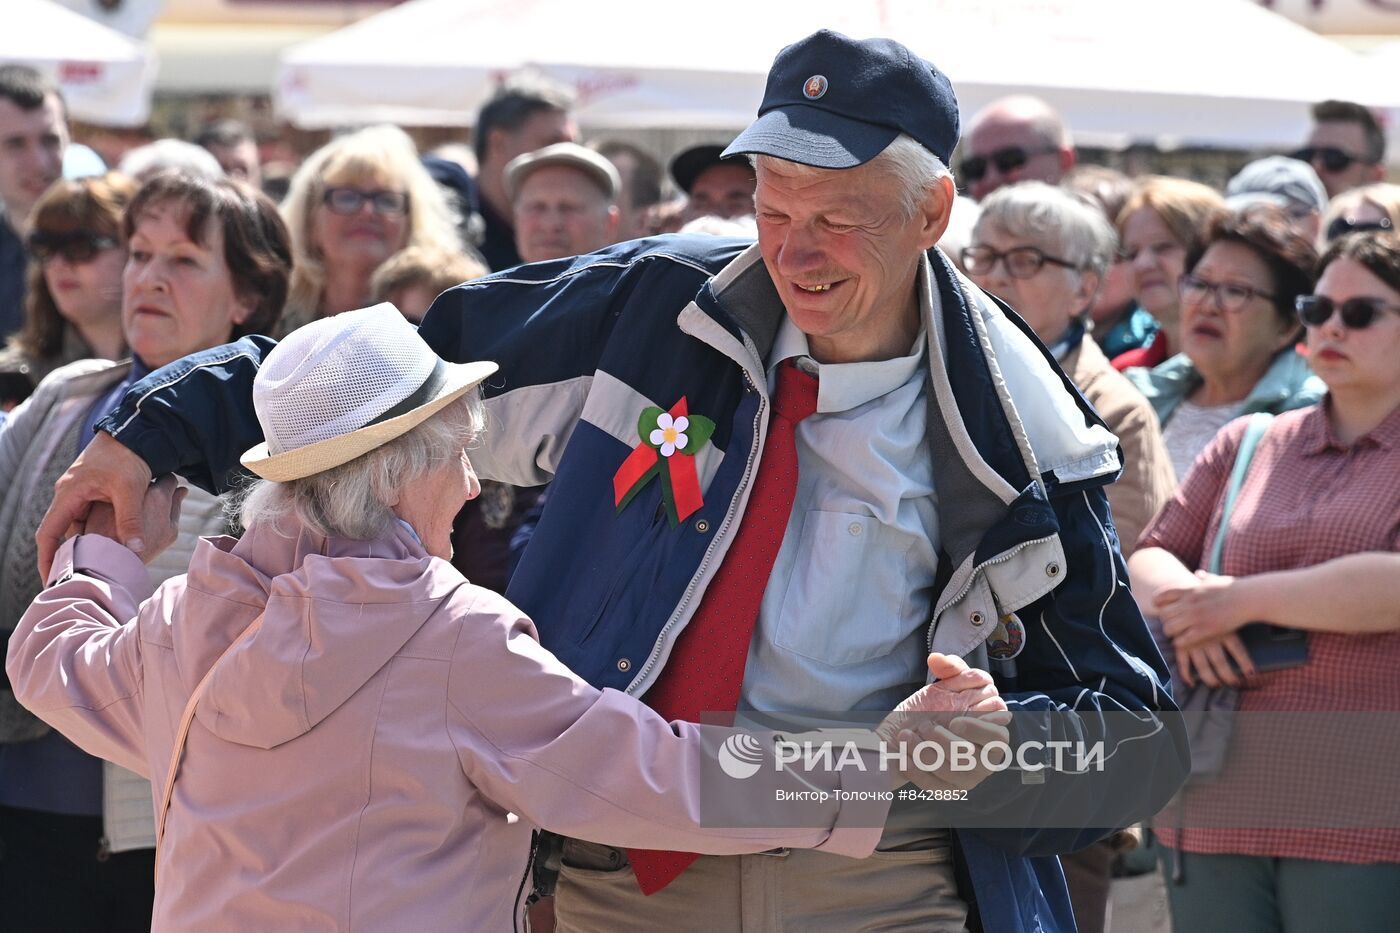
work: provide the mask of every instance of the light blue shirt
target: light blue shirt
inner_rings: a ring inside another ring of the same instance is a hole
[[[800,477],[791,516],[762,603],[747,661],[740,708],[766,712],[888,710],[927,681],[926,644],[937,567],[938,525],[929,449],[925,441],[927,341],[922,330],[908,355],[887,360],[823,365],[810,359],[806,336],[786,317],[778,332],[767,368],[770,391],[775,387],[778,364],[791,357],[819,379],[817,412],[799,424],[795,435]],[[927,302],[927,264],[921,270],[919,289]]]

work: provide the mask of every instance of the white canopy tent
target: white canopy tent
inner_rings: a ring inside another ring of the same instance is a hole
[[[1247,0],[1072,0],[810,0],[797,4],[766,4],[743,0],[710,0],[677,23],[652,0],[415,0],[293,49],[284,56],[277,101],[282,114],[301,126],[320,127],[381,121],[468,126],[498,80],[520,69],[538,70],[578,89],[580,121],[592,128],[684,127],[731,130],[749,123],[761,98],[765,74],[780,47],[824,26],[858,37],[889,36],[905,43],[950,74],[966,115],[998,95],[1031,90],[1061,109],[1080,140],[1113,146],[1146,139],[1162,144],[1201,143],[1249,147],[1293,144],[1303,136],[1310,102],[1337,96],[1385,107],[1400,104],[1400,85],[1375,86],[1359,56]]]
[[[21,63],[38,69],[62,89],[71,116],[82,120],[103,125],[137,125],[147,121],[157,65],[153,55],[140,43],[68,9],[45,0],[5,0],[0,9],[0,63]]]
[[[1400,88],[1400,40],[1386,42],[1371,49],[1364,55],[1364,59],[1371,73],[1372,80],[1376,85]],[[1392,126],[1391,131],[1395,132],[1400,129]]]

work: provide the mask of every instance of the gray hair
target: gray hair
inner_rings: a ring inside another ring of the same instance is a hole
[[[757,238],[757,226],[753,216],[749,215],[733,218],[723,218],[712,215],[707,215],[690,220],[681,227],[680,233],[702,234],[721,237],[738,237],[752,240]]]
[[[222,179],[225,174],[215,157],[206,150],[192,143],[172,138],[163,138],[130,150],[121,158],[118,171],[140,182],[148,180],[163,171],[173,169],[192,175],[210,180]]]
[[[1028,181],[1000,188],[980,202],[981,213],[976,226],[980,230],[991,224],[1010,235],[1030,238],[1079,268],[1103,275],[1117,250],[1117,235],[1101,211],[1079,196],[1040,181]]]
[[[914,216],[929,190],[938,185],[943,178],[952,178],[951,170],[936,155],[906,134],[901,133],[889,145],[867,164],[880,166],[901,181],[902,188],[899,206],[903,217],[907,219]],[[749,156],[756,170],[761,164],[786,175],[807,176],[832,170],[812,167],[765,155]]]
[[[479,389],[472,390],[406,433],[345,464],[311,476],[282,483],[256,479],[233,496],[226,507],[229,518],[244,528],[279,520],[290,513],[316,534],[367,541],[382,535],[395,518],[392,506],[401,488],[460,456],[462,450],[479,439],[485,424]]]

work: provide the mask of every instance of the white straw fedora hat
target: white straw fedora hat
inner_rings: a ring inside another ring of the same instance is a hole
[[[307,477],[341,465],[405,433],[472,389],[499,369],[494,362],[448,363],[439,358],[393,305],[384,303],[314,321],[290,333],[264,360],[253,384],[254,407],[266,441],[245,452],[240,462],[263,479],[281,482]]]

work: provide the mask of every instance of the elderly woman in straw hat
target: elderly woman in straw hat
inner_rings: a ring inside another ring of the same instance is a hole
[[[244,537],[203,539],[187,574],[151,595],[140,559],[110,538],[111,516],[90,516],[85,532],[65,544],[49,581],[10,641],[7,669],[19,700],[89,751],[152,775],[159,830],[154,927],[159,930],[500,930],[512,927],[533,825],[612,844],[722,854],[798,845],[864,857],[877,842],[889,803],[873,799],[816,802],[806,829],[724,829],[701,826],[700,787],[728,730],[665,721],[630,696],[589,686],[535,642],[533,624],[502,598],[470,584],[449,564],[451,517],[480,489],[466,453],[483,424],[475,387],[495,370],[495,364],[441,362],[391,304],[317,321],[293,333],[268,356],[254,386],[255,407],[268,442],[246,453],[243,464],[261,477],[240,502]],[[839,771],[765,768],[727,793],[771,802],[780,790],[888,790],[894,780],[872,763]],[[147,542],[173,536],[174,491],[158,482],[146,497]],[[1006,710],[988,686],[966,676],[952,706],[973,711]],[[901,709],[949,708],[950,685],[926,686]]]

